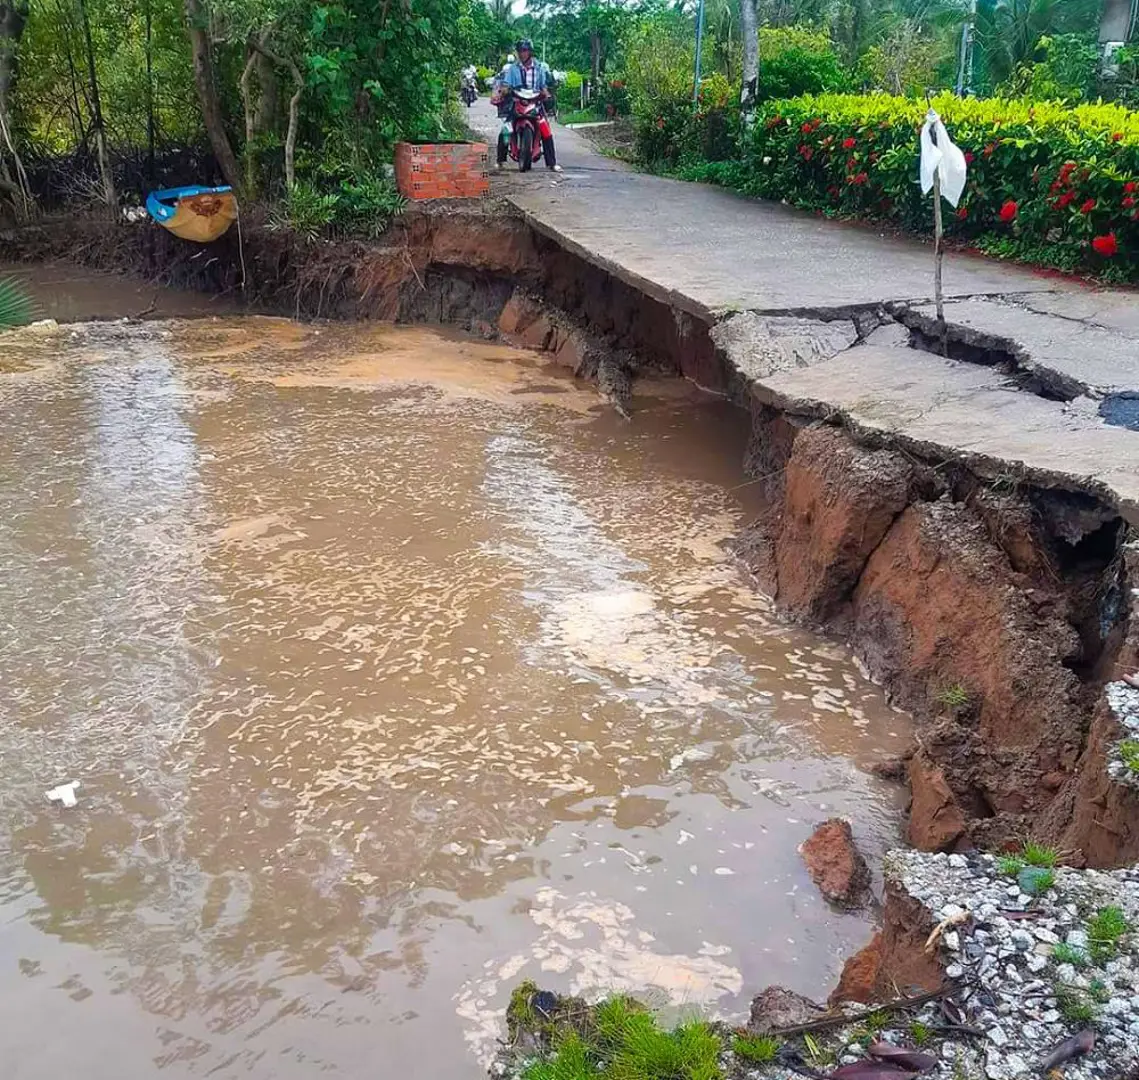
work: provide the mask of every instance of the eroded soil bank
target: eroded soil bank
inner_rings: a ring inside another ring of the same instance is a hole
[[[914,793],[908,838],[923,849],[995,848],[1028,834],[1060,845],[1077,865],[1116,866],[1139,857],[1139,792],[1110,765],[1124,731],[1104,692],[1107,685],[1139,665],[1139,621],[1132,618],[1139,563],[1132,527],[1091,476],[1086,486],[1052,485],[998,462],[980,470],[952,455],[921,453],[843,426],[836,419],[773,406],[756,393],[711,320],[668,305],[563,249],[508,212],[492,211],[415,212],[375,244],[306,244],[253,226],[244,236],[245,297],[253,306],[300,315],[447,323],[551,352],[559,363],[598,381],[619,410],[627,410],[630,381],[647,369],[682,375],[730,399],[753,416],[746,466],[762,503],[736,541],[759,586],[789,615],[845,635],[871,674],[919,722],[916,748],[899,766]],[[203,251],[187,248],[160,229],[70,225],[7,235],[0,247],[5,257],[40,258],[62,254],[101,266],[134,266],[165,282],[233,295],[242,280],[236,234]],[[817,312],[842,346],[894,334],[923,346],[922,329],[899,325],[888,311]]]

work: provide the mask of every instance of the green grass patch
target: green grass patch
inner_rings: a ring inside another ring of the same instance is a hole
[[[1021,856],[1026,864],[1030,866],[1050,869],[1055,868],[1059,860],[1059,853],[1055,848],[1030,841],[1025,843],[1022,849]]]
[[[1069,964],[1078,969],[1088,967],[1089,957],[1084,951],[1070,944],[1061,942],[1053,947],[1052,955],[1058,964]]]
[[[1016,878],[1025,867],[1025,863],[1019,855],[1004,855],[998,857],[997,862],[998,869],[1002,875]]]
[[[937,701],[947,709],[960,709],[968,706],[970,699],[967,690],[959,684],[955,684],[942,688],[936,695]]]
[[[546,1059],[532,1063],[523,1071],[522,1080],[723,1080],[719,1060],[724,1047],[723,1040],[708,1023],[695,1019],[683,1022],[671,1030],[663,1030],[653,1014],[631,998],[616,995],[591,1009],[591,1016],[582,1017],[579,1031],[559,1032],[553,1040],[552,1052]]]
[[[916,1020],[911,1022],[909,1027],[911,1039],[916,1047],[920,1048],[929,1044],[933,1037],[933,1031],[928,1025]]]
[[[1119,744],[1118,752],[1121,760],[1127,769],[1132,772],[1139,774],[1139,740],[1125,740]]]
[[[750,1064],[766,1064],[775,1060],[781,1046],[780,1040],[770,1036],[737,1035],[733,1042],[733,1050],[737,1057]]]
[[[1079,988],[1068,986],[1058,986],[1056,990],[1057,1007],[1063,1017],[1069,1024],[1076,1025],[1091,1023],[1098,1017],[1098,1010],[1093,1002]]]
[[[558,118],[559,123],[565,125],[587,123],[594,123],[603,121],[607,118],[591,109],[586,108],[577,110],[563,114],[559,113]]]
[[[1110,905],[1099,910],[1088,920],[1087,929],[1089,940],[1089,952],[1094,962],[1102,964],[1117,954],[1121,938],[1131,930],[1131,925],[1120,908],[1116,906]]]

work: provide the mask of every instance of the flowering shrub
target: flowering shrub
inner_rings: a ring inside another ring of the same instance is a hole
[[[946,95],[933,101],[954,140],[966,153],[970,177],[959,209],[946,215],[946,230],[999,256],[1020,258],[1070,271],[1090,271],[1111,280],[1139,280],[1139,114],[1117,105],[1086,105],[1071,109],[1058,104],[957,98]],[[681,175],[722,183],[751,195],[782,200],[831,215],[889,220],[915,232],[931,229],[931,199],[921,194],[917,181],[918,133],[926,110],[923,103],[882,94],[808,96],[764,104],[733,161],[690,165]]]

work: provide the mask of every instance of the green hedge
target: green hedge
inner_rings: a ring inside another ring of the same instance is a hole
[[[991,253],[1070,271],[1091,273],[1113,281],[1139,280],[1139,114],[1116,105],[1097,104],[1071,108],[1055,103],[960,99],[947,95],[933,101],[954,140],[970,161],[969,182],[959,210],[947,208],[947,231]],[[751,130],[740,135],[732,160],[711,163],[692,152],[700,145],[698,117],[677,118],[671,149],[682,176],[724,184],[749,195],[779,200],[834,216],[888,221],[918,233],[931,230],[931,204],[917,186],[918,134],[927,108],[923,102],[879,94],[808,96],[764,104]]]

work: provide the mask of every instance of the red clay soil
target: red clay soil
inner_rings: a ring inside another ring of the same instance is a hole
[[[866,899],[870,883],[870,872],[865,860],[855,846],[850,824],[843,819],[833,818],[819,825],[801,846],[800,851],[812,880],[827,900],[841,907],[856,907]]]
[[[861,446],[842,428],[807,425],[763,407],[755,409],[748,465],[770,505],[741,540],[740,551],[762,585],[789,614],[843,631],[870,672],[917,719],[919,744],[908,766],[913,798],[908,838],[920,849],[999,848],[1029,834],[1070,847],[1075,861],[1114,866],[1139,845],[1139,809],[1134,794],[1107,780],[1103,757],[1115,734],[1108,715],[1095,712],[1103,681],[1117,676],[1130,615],[1126,602],[1139,568],[1120,558],[1126,532],[1121,522],[1091,499],[1020,489],[994,491],[953,467],[935,469],[895,450]]]
[[[846,961],[837,987],[828,1000],[831,1005],[846,1001],[861,1003],[881,1002],[939,988],[944,980],[944,971],[938,958],[940,949],[927,953],[923,947],[934,925],[926,908],[894,882],[887,880],[884,900],[883,929],[876,933],[870,944]]]

